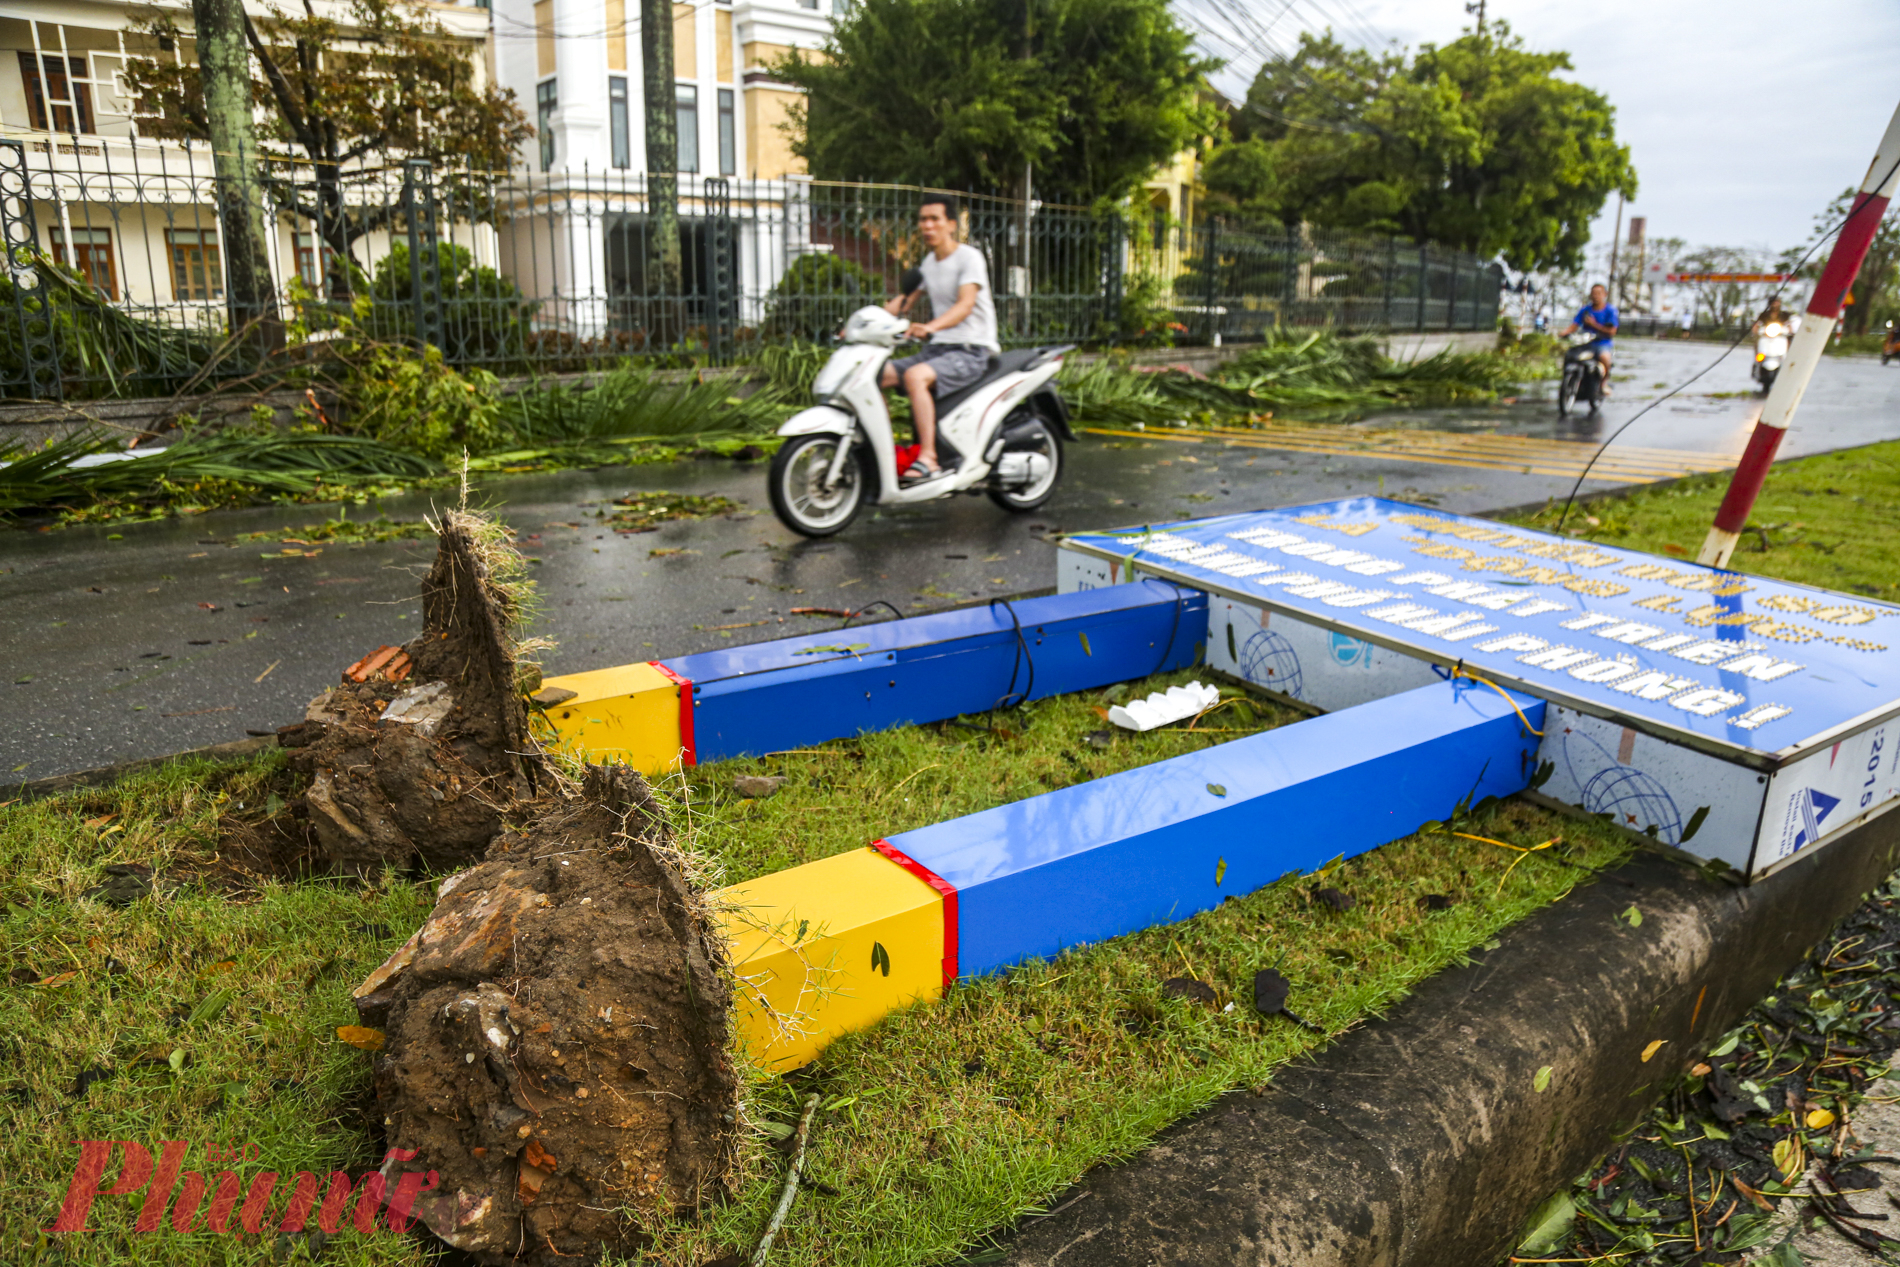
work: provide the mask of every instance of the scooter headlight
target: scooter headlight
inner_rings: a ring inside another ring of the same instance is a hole
[[[843,332],[843,340],[848,343],[893,347],[901,341],[909,326],[906,320],[876,306],[868,306],[855,312],[847,319]]]

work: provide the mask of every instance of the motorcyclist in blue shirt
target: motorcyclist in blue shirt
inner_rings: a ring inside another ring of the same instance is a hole
[[[1613,339],[1620,323],[1617,309],[1609,304],[1606,286],[1598,284],[1591,287],[1588,305],[1579,310],[1571,324],[1561,334],[1564,338],[1583,329],[1598,335],[1592,345],[1603,368],[1603,395],[1609,395],[1609,372],[1612,359]]]

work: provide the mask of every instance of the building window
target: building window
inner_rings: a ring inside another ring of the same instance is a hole
[[[731,89],[718,89],[718,112],[719,171],[723,176],[736,174],[736,145],[735,94]]]
[[[537,120],[536,125],[540,148],[540,163],[542,172],[551,170],[555,156],[555,142],[552,127],[553,115],[558,106],[557,83],[551,79],[536,85]]]
[[[692,85],[676,84],[676,116],[678,157],[677,170],[681,173],[698,173],[699,164],[697,88]]]
[[[297,232],[294,236],[295,267],[299,276],[312,291],[321,292],[335,254],[327,245],[319,247],[318,240],[313,233]]]
[[[175,299],[182,301],[215,301],[224,298],[220,251],[215,229],[176,229],[167,231],[167,240],[171,259]]]
[[[69,133],[92,133],[93,115],[89,84],[73,82],[88,78],[85,57],[62,58],[52,55],[42,55],[44,76],[37,72],[34,53],[22,51],[18,54],[31,125],[36,130]]]
[[[609,80],[611,147],[611,161],[614,168],[625,169],[631,167],[628,92],[627,78],[613,75]]]
[[[71,231],[72,249],[68,250],[65,231],[55,226],[51,231],[51,250],[54,261],[77,272],[104,298],[115,301],[119,298],[112,255],[110,229],[77,228]]]

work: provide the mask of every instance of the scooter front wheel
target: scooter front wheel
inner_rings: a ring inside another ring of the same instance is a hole
[[[1557,411],[1560,418],[1567,417],[1576,398],[1581,374],[1573,370],[1566,368],[1560,381],[1557,397]]]
[[[789,439],[775,455],[769,473],[769,493],[775,513],[788,528],[807,537],[825,537],[841,531],[851,523],[862,507],[867,482],[861,466],[862,452],[847,459],[836,483],[827,489],[825,479],[835,458],[841,438],[833,434],[809,434]]]

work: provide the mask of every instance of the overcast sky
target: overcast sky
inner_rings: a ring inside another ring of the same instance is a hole
[[[1647,216],[1649,235],[1683,237],[1693,245],[1759,246],[1778,250],[1806,239],[1815,214],[1838,192],[1861,181],[1885,126],[1900,101],[1900,2],[1881,0],[1488,0],[1488,18],[1506,18],[1532,49],[1569,51],[1578,81],[1604,92],[1617,110],[1617,136],[1630,147],[1640,181],[1639,198],[1624,213]],[[1371,33],[1409,45],[1454,39],[1471,21],[1461,0],[1291,0],[1288,13],[1269,32],[1274,43],[1290,50],[1296,31],[1333,25],[1342,35]],[[1239,0],[1265,21],[1288,0]],[[1612,197],[1592,241],[1607,242],[1616,208]],[[1243,88],[1258,59],[1240,76],[1221,76]],[[1806,95],[1816,86],[1824,93],[1817,103]]]

